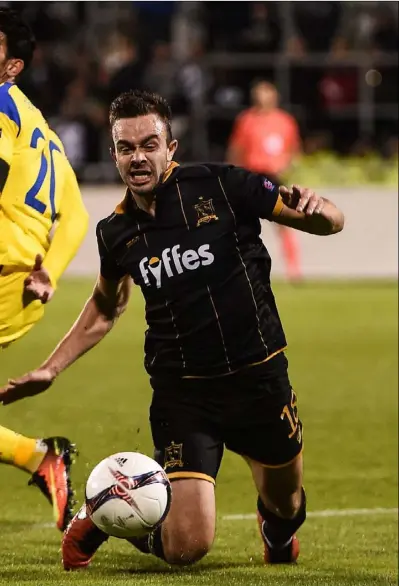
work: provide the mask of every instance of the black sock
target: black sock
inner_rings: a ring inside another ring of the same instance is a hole
[[[142,537],[135,537],[127,538],[126,540],[139,550],[139,551],[143,553],[148,554],[150,553],[149,544],[149,535],[146,535]]]
[[[165,557],[163,549],[162,538],[162,526],[160,526],[148,536],[148,540],[149,552],[161,559],[165,561]]]
[[[163,549],[162,539],[161,532],[161,525],[156,530],[149,534],[142,537],[136,538],[137,537],[127,539],[130,543],[136,547],[139,551],[146,554],[150,554],[150,553],[163,560],[165,560]]]
[[[302,490],[302,500],[300,508],[294,518],[290,519],[284,519],[269,511],[265,506],[259,496],[257,506],[260,514],[264,521],[262,528],[263,535],[271,545],[277,547],[282,546],[287,543],[304,522],[306,518],[306,497],[303,487]]]

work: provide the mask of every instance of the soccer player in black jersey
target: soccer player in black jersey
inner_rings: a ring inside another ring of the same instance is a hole
[[[170,108],[161,96],[133,90],[120,96],[111,104],[110,121],[114,145],[112,154],[127,189],[123,201],[111,215],[98,223],[97,232],[101,269],[97,284],[76,323],[41,367],[12,382],[0,391],[0,400],[5,404],[43,391],[51,385],[58,375],[106,335],[127,305],[132,281],[141,288],[146,304],[145,366],[153,389],[150,419],[157,461],[163,465],[172,483],[172,506],[163,524],[147,538],[132,541],[139,549],[176,564],[190,564],[205,556],[213,543],[215,527],[214,484],[225,447],[243,456],[249,465],[259,495],[257,509],[266,563],[294,563],[300,550],[295,533],[306,518],[306,501],[302,483],[302,424],[298,417],[296,397],[287,375],[286,341],[270,284],[271,259],[260,237],[260,217],[316,235],[331,235],[343,229],[344,215],[329,201],[298,185],[289,189],[273,184],[268,178],[228,165],[200,164],[182,167],[173,161],[178,142],[172,138]],[[67,570],[86,566],[107,536],[93,525],[83,506],[71,523],[63,539],[63,563]]]

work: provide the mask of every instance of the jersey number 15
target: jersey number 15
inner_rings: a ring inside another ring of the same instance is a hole
[[[25,199],[25,204],[31,207],[43,215],[48,206],[38,199],[36,197],[41,189],[46,177],[48,170],[48,162],[45,153],[42,151],[39,173],[34,183],[27,193]],[[49,198],[51,210],[51,219],[53,223],[56,219],[55,198],[55,175],[53,153],[55,151],[61,152],[61,151],[57,144],[50,140],[49,144],[50,160],[50,189]],[[42,131],[36,127],[32,134],[30,145],[33,148],[37,148],[38,142],[40,138],[45,139]]]

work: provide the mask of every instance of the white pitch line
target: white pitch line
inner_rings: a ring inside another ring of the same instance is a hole
[[[376,508],[348,509],[339,509],[335,510],[331,509],[316,511],[311,511],[306,514],[310,518],[339,517],[364,516],[398,514],[398,508]],[[225,515],[221,518],[228,521],[251,520],[256,519],[256,514],[250,513],[252,514],[239,514]]]
[[[331,509],[316,511],[311,511],[307,513],[307,517],[312,518],[324,518],[345,517],[360,516],[383,515],[398,514],[398,508],[380,508],[347,509],[339,509],[335,510]],[[251,513],[249,514],[234,514],[222,516],[222,520],[231,521],[252,520],[256,519],[256,514]],[[33,523],[30,528],[39,529],[55,529],[54,523]]]

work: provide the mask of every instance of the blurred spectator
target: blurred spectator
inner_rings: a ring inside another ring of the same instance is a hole
[[[333,44],[333,51],[336,56],[343,56],[348,50],[357,51],[396,51],[398,42],[397,2],[350,2],[343,2],[343,7],[340,26]]]
[[[268,52],[273,53],[279,50],[281,43],[281,27],[278,16],[277,7],[275,2],[249,2],[250,8],[249,21],[248,25],[244,28],[239,36],[239,40],[237,50],[241,50],[249,52]]]
[[[175,93],[175,79],[177,68],[176,63],[172,60],[170,44],[164,41],[158,41],[153,46],[151,59],[144,71],[142,82],[145,89],[158,93],[165,97],[168,101],[172,101]]]
[[[141,22],[146,23],[146,27],[150,34],[149,40],[151,44],[160,41],[169,41],[171,36],[171,25],[176,6],[176,2],[170,0],[154,1],[136,0],[132,3],[137,10],[138,8],[138,18]]]
[[[300,149],[300,139],[298,126],[294,118],[288,113],[278,108],[279,95],[274,85],[262,80],[254,83],[251,89],[252,107],[240,114],[235,123],[227,151],[227,161],[257,173],[263,174],[274,183],[278,185],[284,184],[291,166]],[[295,282],[301,279],[298,243],[294,232],[287,228],[277,225],[277,231],[280,238],[288,280]]]
[[[187,105],[189,111],[193,109],[197,104],[201,104],[204,100],[207,92],[210,86],[210,80],[203,68],[201,61],[204,54],[204,47],[201,42],[192,44],[191,51],[186,61],[180,64],[177,76],[177,83]]]
[[[109,104],[120,94],[134,88],[141,89],[144,64],[140,58],[139,52],[136,43],[125,35],[116,33],[110,37],[109,44],[103,57],[103,66],[109,81],[108,80],[107,102]]]
[[[310,149],[316,148],[315,136],[330,135],[330,147],[343,154],[359,148],[359,135],[367,148],[379,149],[384,154],[394,151],[398,134],[398,66],[398,4],[394,2],[298,2],[242,1],[230,6],[223,2],[55,2],[1,2],[25,13],[34,29],[39,42],[33,65],[20,79],[21,88],[57,127],[64,138],[78,172],[88,175],[86,164],[101,162],[106,174],[108,138],[107,113],[110,101],[121,92],[134,88],[147,88],[162,94],[170,101],[174,114],[174,131],[181,141],[180,154],[185,159],[209,157],[220,160],[234,117],[250,100],[248,89],[252,80],[258,76],[280,85],[283,98],[301,122],[304,138],[309,135]],[[211,51],[222,52],[228,61],[226,65],[209,66],[208,56]],[[268,62],[252,61],[252,56],[260,52],[270,54]],[[352,51],[362,52],[361,61],[355,62]],[[314,53],[326,55],[315,62]],[[96,170],[92,166],[89,177],[96,177]],[[237,62],[231,55],[238,50]]]
[[[21,78],[19,85],[24,93],[26,93],[38,108],[42,110],[43,114],[47,118],[56,114],[59,110],[59,106],[64,96],[66,84],[73,78],[74,72],[70,69],[68,70],[53,61],[50,46],[39,44],[36,49],[31,66]]]
[[[343,9],[342,2],[332,1],[305,1],[303,2],[293,2],[292,6],[294,26],[296,33],[292,40],[293,45],[292,47],[295,52],[328,52],[330,49],[341,19]]]
[[[327,69],[318,86],[321,95],[324,108],[328,110],[338,110],[343,107],[357,103],[357,72],[352,68],[343,68],[335,67]]]

